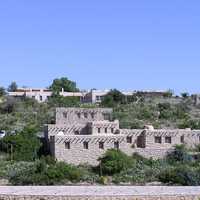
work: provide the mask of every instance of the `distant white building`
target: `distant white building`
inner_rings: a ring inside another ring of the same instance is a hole
[[[47,101],[52,94],[52,91],[48,89],[34,88],[20,88],[16,90],[18,91],[13,92],[9,92],[8,94],[9,96],[18,97],[28,97],[36,100],[41,103]],[[65,92],[63,89],[60,93],[61,96],[68,97],[79,97],[81,101],[85,94],[81,92]]]
[[[89,91],[79,92],[65,92],[63,89],[60,93],[61,96],[68,97],[78,97],[80,98],[80,102],[85,103],[93,103],[93,104],[97,103],[101,103],[103,99],[111,90],[99,90],[93,89]],[[8,94],[9,96],[18,97],[27,97],[32,98],[36,100],[41,103],[47,101],[52,94],[52,91],[48,89],[38,88],[20,88],[15,92],[9,92]],[[131,96],[137,93],[139,93],[144,96],[149,97],[157,97],[162,96],[167,92],[165,91],[122,91],[120,92],[126,96]]]

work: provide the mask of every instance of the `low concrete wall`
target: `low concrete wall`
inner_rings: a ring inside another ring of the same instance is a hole
[[[200,200],[200,187],[175,187],[153,186],[104,186],[106,187],[100,186],[54,186],[50,187],[46,186],[42,187],[35,186],[27,187],[15,187],[11,186],[11,187],[4,186],[0,188],[0,200],[58,200],[56,199],[63,200],[114,200],[172,200]]]

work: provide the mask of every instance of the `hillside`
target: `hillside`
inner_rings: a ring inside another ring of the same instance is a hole
[[[176,97],[169,98],[147,98],[140,101],[134,101],[130,103],[114,104],[113,107],[114,112],[112,117],[120,120],[120,124],[121,128],[143,128],[145,125],[150,124],[157,128],[162,128],[166,129],[175,128],[185,128],[200,129],[200,107],[194,105],[191,97],[184,98]],[[46,103],[39,103],[34,100],[26,98],[21,100],[8,97],[4,97],[4,99],[1,98],[0,105],[0,130],[5,130],[9,132],[16,131],[21,131],[25,126],[30,124],[35,125],[42,131],[43,129],[43,125],[49,123],[53,123],[55,119],[55,108],[61,106],[70,107],[74,106],[79,107],[96,107],[107,106],[105,105],[95,105],[81,104],[76,101],[59,102],[53,101]]]
[[[185,128],[200,129],[200,107],[194,105],[193,101],[192,101],[191,97],[186,98],[174,97],[169,98],[148,98],[141,102],[135,102],[127,104],[117,105],[119,106],[114,107],[114,117],[120,119],[120,124],[122,128],[142,128],[148,124],[154,125],[153,126],[158,129],[162,129],[160,128],[167,129]]]

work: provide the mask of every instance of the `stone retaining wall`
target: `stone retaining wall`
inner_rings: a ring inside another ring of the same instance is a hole
[[[74,197],[66,196],[26,196],[8,195],[0,195],[0,200],[199,200],[200,198],[200,194],[199,196],[193,195],[179,196],[173,195],[175,196],[166,196],[168,195],[162,196],[158,196],[160,195],[154,196],[114,196],[103,196],[105,197],[99,196],[72,196]]]
[[[177,187],[155,186],[32,186],[28,187],[28,186],[23,187],[23,186],[18,187],[12,186],[2,186],[0,189],[0,200],[200,200],[200,187]]]

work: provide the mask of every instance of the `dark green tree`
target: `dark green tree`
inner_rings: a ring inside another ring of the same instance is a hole
[[[6,92],[4,87],[0,87],[0,97],[6,95]]]
[[[112,107],[117,104],[121,104],[126,102],[126,96],[124,95],[119,91],[116,89],[114,89],[110,91],[104,98],[102,102],[102,104],[103,106]]]
[[[76,92],[80,90],[76,87],[76,82],[74,82],[65,77],[63,77],[59,79],[54,79],[53,83],[52,84],[49,88],[54,92],[52,93],[59,94],[62,90],[62,89],[66,92]]]
[[[38,157],[37,154],[41,146],[41,144],[39,140],[36,135],[38,130],[33,126],[27,126],[21,132],[16,134],[17,135],[9,135],[4,138],[3,139],[3,144],[7,153],[10,153],[10,157],[12,160],[23,161],[32,161],[36,159]]]
[[[15,92],[16,91],[18,87],[16,82],[12,82],[8,87],[8,91],[11,92]]]

